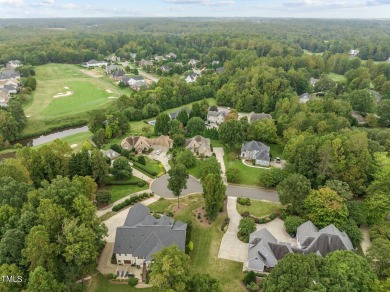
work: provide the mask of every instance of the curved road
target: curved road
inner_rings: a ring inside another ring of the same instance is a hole
[[[248,197],[254,199],[261,200],[265,200],[275,202],[279,202],[279,198],[276,191],[272,190],[239,186],[227,185],[227,189],[226,192],[227,196],[238,197]],[[153,181],[150,187],[153,193],[161,197],[170,198],[175,198],[172,192],[167,188],[169,175],[165,175]],[[187,182],[187,189],[183,190],[181,195],[183,196],[195,193],[202,193],[203,191],[202,187],[200,182],[193,177],[191,175]]]

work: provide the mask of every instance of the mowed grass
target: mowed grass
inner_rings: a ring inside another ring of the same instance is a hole
[[[139,289],[129,286],[126,282],[122,284],[111,283],[100,273],[96,273],[92,278],[91,283],[87,289],[86,291],[91,292],[132,292],[136,291],[149,292],[154,292],[157,291],[153,288],[147,288]]]
[[[78,145],[75,147],[71,149],[76,153],[82,150],[82,146],[85,140],[91,140],[93,134],[91,132],[87,131],[88,132],[84,132],[68,136],[61,138],[58,139],[61,140],[68,144],[69,146],[74,145]],[[51,142],[45,143],[37,146],[33,146],[34,149],[37,149],[43,146],[43,145],[47,145],[53,142],[52,140]]]
[[[146,183],[144,187],[140,187],[136,185],[120,185],[110,186],[106,189],[111,193],[111,199],[109,203],[113,203],[120,199],[137,192],[148,189],[148,185]]]
[[[249,206],[245,206],[238,203],[237,204],[237,210],[240,214],[243,212],[247,211],[252,215],[260,218],[269,215],[273,213],[278,213],[284,207],[279,203],[267,202],[255,200],[251,200],[251,205]]]
[[[46,64],[48,65],[36,66],[36,72],[37,88],[33,95],[33,100],[26,105],[25,111],[26,115],[31,116],[30,120],[46,120],[57,119],[63,117],[73,116],[96,109],[113,102],[108,96],[119,96],[119,91],[115,85],[100,79],[89,76],[81,72],[81,68],[75,65],[65,64]],[[73,92],[71,96],[67,96],[54,98],[55,95],[69,91]],[[105,92],[109,89],[112,93]]]
[[[333,81],[338,82],[342,81],[346,81],[346,79],[344,75],[337,74],[332,72],[333,73],[329,73],[328,75]]]
[[[164,199],[165,198],[160,198],[159,200],[149,205],[148,206],[149,210],[152,212],[164,213],[169,210],[172,205],[176,203],[176,199],[172,200]]]

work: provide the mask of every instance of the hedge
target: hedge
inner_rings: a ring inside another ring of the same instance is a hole
[[[141,164],[136,161],[133,160],[133,165],[134,167],[139,169],[149,174],[154,177],[158,175],[157,174],[154,170],[149,169],[148,167]]]
[[[112,211],[116,212],[130,205],[133,205],[138,202],[151,197],[154,195],[150,193],[141,193],[143,194],[135,195],[127,199],[123,202],[119,204],[114,206],[112,209]]]

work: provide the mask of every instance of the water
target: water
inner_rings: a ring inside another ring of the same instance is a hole
[[[44,135],[42,135],[38,137],[25,139],[13,142],[16,144],[17,143],[24,145],[22,146],[36,146],[50,142],[56,139],[62,138],[75,134],[86,132],[88,131],[88,126],[83,126],[81,127],[71,128],[64,130],[54,132],[50,134]]]

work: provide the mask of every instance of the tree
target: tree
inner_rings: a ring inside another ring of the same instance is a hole
[[[19,182],[10,177],[0,177],[0,206],[7,205],[20,209],[21,209],[23,205],[27,200],[27,193],[32,189],[27,183]]]
[[[379,238],[374,240],[370,246],[367,251],[367,258],[371,264],[371,265],[379,278],[384,278],[389,275],[390,271],[390,241],[382,238]]]
[[[92,152],[90,160],[92,171],[92,176],[96,182],[100,185],[104,185],[108,180],[109,169],[109,165],[106,162],[106,160],[104,156],[99,150],[95,149],[96,150],[92,150]]]
[[[307,211],[309,219],[317,226],[320,228],[322,228],[330,224],[333,224],[340,227],[345,223],[348,216],[348,210],[344,199],[340,196],[334,191],[329,188],[321,188],[318,190],[311,190],[308,196],[304,201],[304,207]]]
[[[173,291],[186,291],[186,284],[189,278],[189,271],[190,257],[183,252],[176,245],[172,245],[164,248],[158,252],[153,255],[154,260],[151,266],[150,281],[152,285],[158,289],[166,291],[166,290]]]
[[[192,151],[187,148],[185,148],[177,155],[176,160],[177,162],[184,165],[188,168],[194,166],[197,162],[196,158],[193,153]]]
[[[8,229],[5,233],[0,242],[0,262],[1,264],[5,263],[10,264],[19,264],[22,258],[21,252],[23,248],[24,244],[25,234],[18,229]]]
[[[260,173],[259,178],[259,185],[268,188],[277,186],[280,183],[285,179],[287,174],[284,170],[276,168],[272,168],[268,170]]]
[[[29,292],[36,292],[34,291],[47,292],[57,291],[59,292],[64,291],[68,291],[67,290],[64,284],[57,282],[52,273],[45,271],[44,267],[38,266],[30,275],[27,290]]]
[[[306,220],[298,216],[287,216],[284,222],[284,226],[287,233],[290,234],[296,234],[297,228],[306,221]]]
[[[348,200],[352,199],[353,195],[350,189],[348,184],[342,181],[336,180],[329,180],[325,182],[325,187],[328,187],[336,192],[343,198],[346,200]]]
[[[119,157],[113,161],[112,173],[114,176],[116,178],[121,180],[122,179],[127,179],[131,177],[132,175],[132,169],[127,158],[123,157]]]
[[[385,99],[381,101],[380,101],[377,108],[377,113],[379,117],[379,124],[383,127],[390,127],[390,99]]]
[[[262,287],[264,292],[270,292],[289,291],[293,292],[310,291],[325,291],[325,287],[320,283],[320,270],[324,260],[319,256],[315,254],[301,254],[297,253],[295,254],[288,254],[282,259],[278,263],[268,276],[263,282],[263,286]]]
[[[279,195],[280,202],[285,205],[288,204],[291,209],[292,213],[300,213],[302,209],[303,202],[309,193],[311,189],[310,181],[304,176],[300,174],[293,173],[283,180],[277,187],[277,191]]]
[[[23,285],[23,272],[17,265],[13,264],[3,264],[1,265],[0,266],[0,275],[3,276],[9,276],[7,277],[13,276],[15,282],[8,282],[2,278],[0,282],[0,291],[5,292],[13,292],[22,291]]]
[[[184,135],[184,134],[179,133],[181,134],[174,134],[172,138],[174,142],[174,145],[177,147],[184,146],[186,139]]]
[[[101,190],[96,193],[96,201],[97,205],[108,205],[111,199],[111,193],[109,191],[105,190]]]
[[[162,135],[160,134],[167,135],[169,132],[169,123],[171,120],[168,114],[164,113],[161,113],[157,116],[156,121],[154,131],[156,135]]]
[[[351,93],[349,99],[353,109],[364,115],[374,112],[375,103],[375,99],[367,89],[362,89],[364,90],[356,90]]]
[[[220,292],[221,290],[218,280],[212,277],[208,274],[201,274],[197,273],[192,276],[188,281],[186,285],[186,292]]]
[[[365,213],[367,217],[367,223],[370,225],[376,224],[384,220],[386,216],[390,213],[390,198],[388,194],[380,193],[373,193],[375,194],[370,194],[365,198],[364,203]]]
[[[360,226],[367,223],[367,218],[366,211],[364,207],[364,202],[362,201],[348,201],[346,202],[349,214],[349,218],[350,218],[355,221],[358,226]]]
[[[240,221],[238,228],[239,232],[240,235],[249,239],[249,235],[253,232],[256,231],[256,225],[253,218],[249,217],[243,217]]]
[[[179,198],[181,194],[182,190],[187,188],[187,181],[189,177],[188,171],[187,171],[186,167],[182,164],[175,164],[168,172],[169,177],[168,182],[168,189],[171,190],[178,200],[178,208],[179,206]]]
[[[184,132],[182,123],[176,119],[171,119],[169,123],[169,135],[182,134]]]
[[[236,120],[232,119],[228,120],[228,121],[221,124],[218,131],[219,137],[219,139],[223,144],[228,146],[228,147],[232,148],[242,143],[244,139],[242,123]]]
[[[221,167],[216,157],[212,156],[211,157],[204,159],[199,162],[199,170],[201,182],[208,174],[216,174],[220,175],[221,173]]]
[[[209,219],[215,220],[218,215],[218,212],[222,209],[226,191],[226,187],[223,182],[220,174],[208,174],[202,181],[202,185],[205,198],[206,212]]]
[[[366,259],[350,251],[337,251],[330,253],[324,258],[323,265],[321,268],[321,283],[326,287],[327,291],[375,291],[374,285],[376,280],[376,276]]]
[[[274,143],[276,142],[278,138],[277,133],[277,129],[275,125],[274,120],[268,119],[263,119],[262,121],[258,120],[257,120],[249,125],[247,136],[247,140],[249,141],[253,140],[257,141],[261,141],[267,143]]]
[[[189,116],[190,119],[194,117],[198,117],[203,120],[206,118],[208,109],[208,105],[207,108],[203,107],[201,103],[197,102],[196,102],[192,104],[192,108],[190,113]]]
[[[363,239],[363,235],[361,230],[359,228],[354,220],[350,218],[348,218],[346,222],[341,226],[340,227],[340,231],[342,231],[346,232],[351,241],[352,245],[355,247],[361,246],[360,245]]]
[[[206,128],[205,122],[200,118],[198,117],[192,117],[187,123],[187,133],[192,137],[198,135],[202,135]]]
[[[189,116],[186,110],[186,109],[182,108],[184,109],[181,109],[176,118],[176,120],[180,122],[185,126],[186,126],[189,119]]]
[[[231,183],[239,183],[241,181],[242,177],[242,171],[237,167],[231,167],[227,169],[226,172],[227,181]]]

